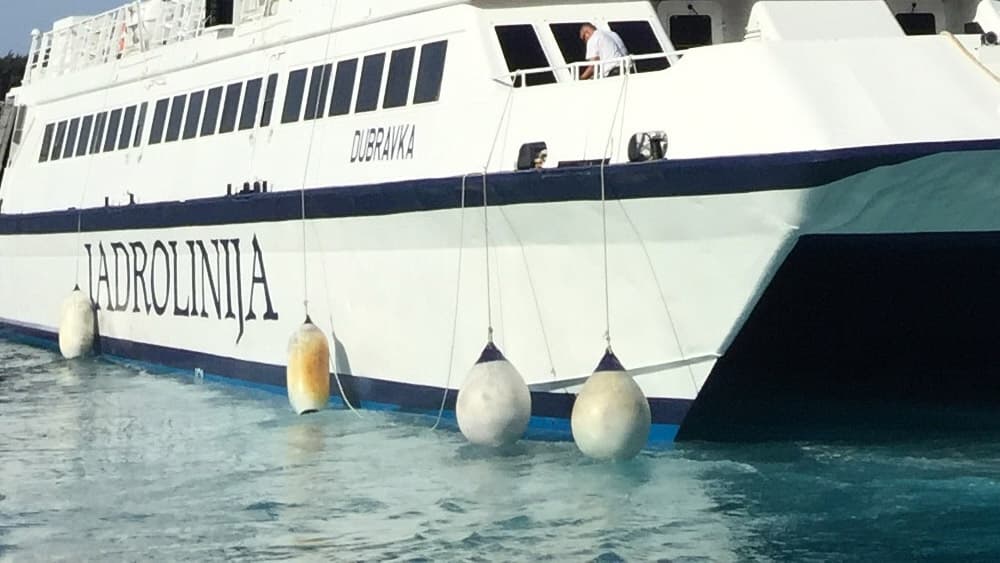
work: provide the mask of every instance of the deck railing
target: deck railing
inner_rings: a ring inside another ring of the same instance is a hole
[[[592,78],[596,80],[606,79],[625,74],[634,74],[643,71],[636,69],[642,61],[649,61],[662,60],[672,65],[683,56],[683,52],[677,51],[666,52],[638,55],[630,55],[613,59],[598,61],[582,61],[561,65],[518,70],[507,73],[494,79],[507,86],[520,87],[526,84],[528,77],[547,74],[566,76],[572,81],[580,81],[585,69],[592,66],[596,67]]]

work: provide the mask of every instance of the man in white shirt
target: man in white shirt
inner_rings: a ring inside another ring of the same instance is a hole
[[[580,39],[586,43],[586,60],[591,61],[609,61],[615,59],[619,59],[628,55],[627,50],[620,36],[613,31],[597,29],[593,24],[588,23],[581,26],[580,33]],[[597,77],[617,76],[620,72],[622,62],[610,62],[586,67],[580,76],[582,80],[590,79],[597,73]]]

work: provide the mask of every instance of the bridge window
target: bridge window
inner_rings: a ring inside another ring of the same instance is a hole
[[[895,15],[896,19],[900,26],[907,35],[933,35],[937,33],[935,17],[933,13],[908,12],[906,13],[899,13]]]
[[[220,134],[231,132],[235,130],[241,94],[242,94],[243,85],[242,81],[228,85],[226,89],[225,97],[219,129]]]
[[[639,20],[633,21],[608,22],[610,29],[619,35],[631,55],[650,55],[663,53],[663,49],[652,28],[648,21]],[[640,73],[663,70],[669,67],[669,63],[665,57],[645,59],[635,61],[635,71]]]
[[[165,142],[172,142],[178,140],[180,136],[181,128],[187,99],[186,95],[174,96],[171,106],[171,112],[167,124]]]
[[[95,154],[99,152],[102,147],[102,142],[104,139],[105,128],[107,120],[107,112],[102,112],[96,116],[93,134],[90,149],[90,154]]]
[[[586,44],[580,40],[580,29],[587,22],[572,22],[570,23],[556,23],[550,24],[550,29],[556,41],[565,62],[570,64],[586,60]]]
[[[116,109],[110,113],[108,124],[107,133],[104,144],[103,151],[108,152],[114,150],[118,138],[119,128],[121,123],[122,111],[121,109]]]
[[[357,72],[358,59],[350,59],[338,63],[335,76],[329,115],[333,116],[349,114],[351,106],[354,86]]]
[[[39,157],[39,162],[45,162],[49,160],[52,140],[54,134],[55,124],[48,124],[45,128],[43,136],[41,149]]]
[[[149,140],[149,145],[159,144],[162,140],[164,125],[168,107],[169,99],[164,99],[158,100],[154,108],[154,112]]]
[[[119,140],[118,141],[118,149],[120,150],[127,149],[132,138],[132,131],[135,120],[137,106],[133,105],[125,109],[122,128]]]
[[[241,113],[239,126],[239,130],[245,130],[252,129],[256,121],[256,116],[260,98],[260,93],[262,85],[262,79],[258,78],[247,82]]]
[[[140,107],[138,120],[135,132],[133,147],[139,147],[141,143],[141,136],[144,130],[146,114],[147,114],[147,103],[143,102]]]
[[[680,50],[702,46],[712,45],[712,26],[711,17],[707,15],[680,14],[671,16],[668,23],[670,39],[675,49]]]
[[[93,116],[89,115],[82,118],[81,127],[76,149],[76,156],[83,156],[87,154],[93,125]]]
[[[423,45],[421,50],[414,95],[414,104],[433,102],[439,100],[447,48],[447,41],[439,41]]]
[[[191,93],[188,106],[188,112],[184,124],[182,138],[186,140],[193,138],[197,135],[204,101],[204,91]]]
[[[203,136],[215,135],[218,122],[222,96],[223,87],[219,86],[211,89],[208,92],[205,104],[205,112],[202,123],[200,135]]]
[[[63,157],[64,159],[73,157],[74,150],[76,147],[77,137],[79,130],[80,118],[74,118],[69,123],[66,142],[64,148]]]
[[[358,90],[358,95],[355,107],[355,112],[367,112],[377,109],[380,94],[382,78],[385,61],[385,52],[367,56],[363,59],[360,83]]]
[[[533,27],[528,23],[518,25],[506,25],[496,26],[495,31],[498,38],[507,67],[510,72],[522,70],[545,68],[551,67]],[[518,80],[515,86],[531,86],[555,83],[556,79],[554,73],[550,70],[525,75],[523,84]]]
[[[24,127],[24,123],[26,120],[27,106],[19,106],[15,120],[15,124],[12,139],[12,143],[15,145],[20,145],[22,138]]]
[[[324,117],[326,105],[327,92],[329,88],[330,76],[332,72],[332,64],[315,66],[312,70],[305,110],[303,120],[311,120]]]
[[[415,54],[415,47],[410,47],[393,51],[390,57],[389,67],[383,104],[383,108],[403,107],[407,104]]]
[[[51,161],[59,160],[62,156],[62,152],[67,126],[67,121],[63,121],[58,124],[55,135],[54,144],[51,156]]]
[[[278,74],[271,74],[268,78],[262,110],[260,125],[262,127],[266,127],[270,125],[276,93]]]
[[[282,116],[282,123],[288,123],[297,122],[300,117],[306,79],[307,77],[307,69],[300,69],[290,73],[288,79]]]

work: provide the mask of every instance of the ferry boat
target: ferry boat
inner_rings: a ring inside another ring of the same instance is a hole
[[[615,351],[650,401],[653,444],[687,438],[738,439],[777,425],[795,431],[816,416],[858,423],[843,405],[900,400],[936,405],[995,406],[1000,400],[994,345],[1000,302],[1000,99],[997,3],[930,0],[721,1],[457,0],[138,0],[97,16],[60,19],[50,31],[33,33],[24,84],[7,95],[0,127],[0,323],[7,335],[54,340],[63,298],[77,285],[96,306],[102,355],[276,388],[284,387],[287,339],[307,314],[331,337],[339,394],[356,406],[422,413],[452,412],[463,375],[482,350],[488,331],[532,390],[531,437],[567,438],[573,399],[611,338]],[[619,34],[630,54],[601,62],[595,80],[582,80],[588,62],[578,32],[585,22]]]

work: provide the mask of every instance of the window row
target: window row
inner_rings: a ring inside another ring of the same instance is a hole
[[[447,50],[447,41],[439,41],[421,45],[418,62],[416,47],[408,47],[395,50],[388,54],[388,69],[386,73],[386,52],[338,61],[335,69],[332,63],[293,71],[289,74],[282,113],[282,123],[287,123],[350,114],[352,109],[356,113],[371,112],[380,108],[385,109],[437,101],[439,99]],[[415,82],[413,78],[415,62],[417,67]]]
[[[379,109],[379,99],[383,109],[438,101],[440,94],[447,48],[447,40],[421,45],[418,62],[416,47],[400,48],[389,53],[388,71],[383,82],[386,53],[372,54],[359,59],[355,58],[338,62],[334,72],[333,63],[292,71],[289,75],[282,112],[282,123],[350,114],[353,105],[355,114]],[[278,75],[273,73],[265,79],[257,78],[158,100],[154,105],[148,141],[151,145],[252,129],[258,124],[262,127],[270,126],[275,103]],[[48,124],[44,130],[39,163],[140,146],[149,104],[145,103]],[[417,67],[415,82],[412,77],[415,63]]]

